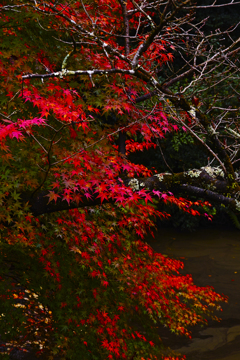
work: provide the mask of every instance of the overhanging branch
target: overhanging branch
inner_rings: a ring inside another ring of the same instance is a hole
[[[57,77],[61,78],[64,76],[86,75],[90,77],[93,75],[100,75],[116,73],[134,75],[135,71],[133,70],[132,70],[114,68],[112,69],[102,69],[82,70],[70,70],[64,69],[60,71],[44,74],[40,74],[36,73],[32,74],[27,74],[22,76],[22,80],[37,78],[39,78],[43,79]]]
[[[240,211],[239,191],[228,195],[228,183],[224,178],[223,171],[219,168],[206,167],[199,170],[195,169],[182,173],[173,174],[167,173],[159,174],[146,178],[138,178],[124,180],[125,185],[132,188],[134,192],[143,189],[147,189],[150,191],[157,190],[161,192],[172,192],[176,195],[182,194],[189,197],[193,196],[201,197],[211,202],[220,203],[230,207],[233,210]],[[56,202],[52,201],[49,204],[48,191],[42,191],[32,198],[29,193],[21,194],[22,201],[29,204],[31,212],[35,216],[56,212],[78,208],[101,205],[103,203],[107,203],[114,202],[114,199],[108,199],[101,202],[100,198],[97,197],[97,193],[92,195],[92,199],[88,199],[83,196],[81,202],[70,201],[72,202],[62,201],[61,193]]]

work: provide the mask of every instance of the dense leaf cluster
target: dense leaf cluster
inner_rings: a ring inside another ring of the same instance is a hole
[[[4,0],[0,6],[0,36],[3,40],[0,46],[0,149],[1,153],[0,198],[0,330],[3,352],[7,357],[15,347],[26,352],[33,348],[38,355],[60,359],[96,359],[184,359],[163,348],[162,341],[156,334],[157,326],[168,326],[174,333],[190,336],[189,326],[205,322],[206,315],[215,318],[213,310],[220,309],[219,303],[227,300],[209,287],[202,288],[195,285],[190,275],[182,276],[179,271],[184,266],[181,262],[156,253],[144,242],[144,236],[154,228],[156,218],[167,218],[170,214],[156,208],[157,202],[176,206],[192,216],[202,215],[209,218],[209,199],[225,204],[235,211],[239,211],[239,179],[236,167],[239,154],[238,116],[231,120],[225,117],[231,109],[220,109],[218,91],[211,104],[205,101],[192,109],[190,98],[197,87],[209,90],[208,84],[211,78],[216,78],[214,88],[222,81],[214,71],[225,68],[224,75],[231,83],[237,93],[238,41],[232,43],[220,51],[211,45],[212,37],[202,34],[202,24],[192,24],[195,5],[190,1],[118,1],[112,0],[68,1]],[[171,134],[173,151],[178,152],[182,144],[191,145],[198,141],[211,158],[204,168],[160,173],[142,164],[131,161],[131,154],[146,149],[158,149],[166,164],[164,154],[167,150],[166,134]],[[178,56],[185,60],[183,68],[173,65]],[[227,129],[230,134],[226,145],[221,137]],[[185,88],[175,89],[181,82]],[[214,121],[209,113],[213,110],[215,115]]]

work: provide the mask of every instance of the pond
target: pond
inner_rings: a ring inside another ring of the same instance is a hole
[[[228,304],[222,304],[223,312],[215,314],[223,319],[220,323],[209,320],[208,326],[204,328],[193,328],[193,339],[189,340],[179,337],[173,336],[168,332],[161,334],[165,343],[173,349],[177,349],[182,353],[187,354],[187,360],[201,360],[205,359],[218,360],[240,360],[240,230],[219,229],[201,229],[195,232],[180,232],[174,229],[159,229],[155,234],[155,239],[149,237],[145,240],[158,252],[183,261],[185,266],[181,274],[192,274],[194,283],[199,286],[213,286],[216,291],[221,294],[227,295],[229,299]]]

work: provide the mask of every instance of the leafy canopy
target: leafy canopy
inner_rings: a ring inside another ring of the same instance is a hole
[[[169,215],[156,209],[156,199],[168,203],[173,203],[193,215],[199,215],[194,205],[207,206],[207,202],[193,202],[156,189],[151,191],[144,185],[136,186],[135,176],[144,178],[154,176],[154,170],[130,162],[126,155],[139,149],[156,147],[153,137],[163,138],[167,132],[176,132],[180,129],[159,99],[153,104],[150,99],[137,106],[137,99],[148,94],[152,87],[149,81],[156,70],[173,61],[175,48],[170,41],[155,36],[162,30],[168,35],[172,28],[164,28],[167,15],[160,1],[158,19],[150,5],[143,10],[139,1],[74,1],[70,2],[46,1],[6,1],[0,5],[1,24],[0,35],[3,40],[0,50],[1,115],[0,124],[1,165],[0,209],[1,253],[1,280],[0,284],[1,312],[0,337],[6,344],[6,355],[15,347],[26,349],[30,346],[51,358],[69,359],[99,359],[181,359],[163,349],[161,340],[157,335],[157,326],[161,324],[170,328],[172,332],[191,336],[187,326],[202,322],[225,298],[217,294],[210,287],[202,288],[195,286],[190,275],[182,276],[178,271],[184,266],[181,262],[156,253],[144,241],[144,235],[152,230],[155,218]],[[119,134],[126,137],[125,150],[119,151]],[[169,5],[172,18],[176,11]],[[187,112],[181,116],[191,121]],[[183,5],[177,4],[179,11]]]

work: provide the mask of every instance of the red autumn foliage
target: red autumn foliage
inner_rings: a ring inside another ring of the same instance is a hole
[[[173,63],[175,46],[168,39],[171,31],[180,32],[179,28],[162,24],[151,7],[141,8],[141,1],[116,1],[24,2],[6,0],[0,5],[3,41],[0,64],[1,104],[0,142],[1,150],[1,259],[4,269],[1,273],[0,298],[2,303],[0,332],[2,340],[10,344],[5,352],[9,353],[13,347],[25,349],[30,345],[50,358],[78,359],[80,352],[84,359],[182,359],[186,357],[166,353],[157,334],[157,326],[166,326],[179,335],[191,336],[189,326],[205,322],[205,316],[211,315],[225,297],[218,294],[210,287],[199,287],[194,284],[191,275],[180,275],[183,263],[154,252],[144,239],[147,233],[153,234],[156,217],[164,218],[170,216],[156,207],[158,201],[177,206],[193,216],[201,215],[197,209],[211,206],[206,200],[193,201],[166,191],[148,187],[147,178],[154,179],[154,170],[130,161],[128,155],[134,152],[157,147],[157,139],[162,139],[169,133],[177,133],[182,128],[185,132],[194,122],[187,109],[181,109],[182,123],[176,123],[176,112],[169,99],[163,103],[159,95],[154,104],[147,97],[150,91],[162,90],[156,80],[159,69]],[[126,154],[120,151],[117,143],[120,132],[126,135]],[[139,97],[146,97],[146,106],[138,106]],[[127,30],[126,21],[131,31],[124,37],[122,32]],[[156,28],[163,32],[164,39],[159,38]],[[197,107],[200,101],[195,98],[192,103]],[[136,39],[131,42],[132,32]]]

